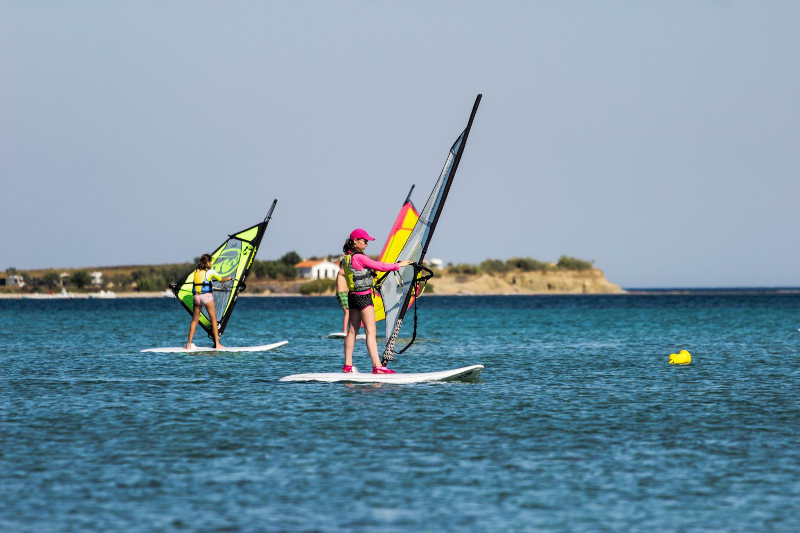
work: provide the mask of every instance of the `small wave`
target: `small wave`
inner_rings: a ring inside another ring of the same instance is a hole
[[[27,378],[15,381],[19,383],[58,383],[81,384],[129,383],[171,383],[175,382],[190,383],[207,383],[209,379],[203,378],[176,378],[172,377],[158,378],[140,378],[136,377],[128,378],[46,378]]]

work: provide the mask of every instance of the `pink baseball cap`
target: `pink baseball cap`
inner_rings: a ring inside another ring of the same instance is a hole
[[[352,240],[361,239],[365,239],[369,241],[374,241],[375,239],[368,234],[365,229],[357,228],[350,233],[350,237]]]

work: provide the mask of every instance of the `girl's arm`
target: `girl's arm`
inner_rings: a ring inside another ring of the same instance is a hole
[[[397,271],[400,265],[397,263],[387,263],[376,261],[363,254],[358,254],[353,256],[352,261],[353,266],[358,269],[369,268],[378,271]]]
[[[215,272],[211,272],[209,275],[209,279],[210,278],[217,281],[224,282],[229,280],[232,279],[232,276],[223,277],[219,276],[219,274]]]

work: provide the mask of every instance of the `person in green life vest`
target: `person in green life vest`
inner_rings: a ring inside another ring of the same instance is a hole
[[[348,291],[347,279],[343,267],[344,256],[341,257],[339,263],[339,269],[336,280],[336,292],[337,300],[342,308],[343,310],[343,314],[342,333],[346,335],[348,330],[349,318]],[[348,253],[347,249],[343,247],[344,254]]]
[[[376,261],[363,254],[369,241],[376,240],[364,230],[359,228],[352,231],[344,246],[345,254],[342,264],[348,287],[349,327],[345,341],[345,363],[341,371],[347,373],[358,371],[353,365],[352,356],[357,334],[363,322],[366,335],[366,346],[373,364],[372,374],[390,374],[395,372],[382,365],[378,356],[375,314],[372,298],[372,284],[375,271],[397,271],[401,267],[412,265],[412,261],[404,260],[395,263],[385,263]]]
[[[202,307],[206,306],[212,327],[215,348],[224,348],[219,339],[218,326],[216,319],[216,313],[212,289],[212,280],[223,282],[232,279],[232,276],[221,277],[216,271],[211,268],[212,257],[208,254],[203,254],[193,274],[193,287],[192,291],[194,295],[193,315],[189,331],[188,339],[185,349],[192,349],[192,341],[199,319]]]

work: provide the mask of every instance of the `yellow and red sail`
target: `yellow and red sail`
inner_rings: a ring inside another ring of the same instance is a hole
[[[382,262],[395,263],[400,253],[407,241],[419,218],[419,214],[412,202],[410,198],[414,188],[413,184],[411,189],[391,229],[378,260]],[[382,299],[378,290],[373,290],[373,302],[375,310],[375,319],[378,321],[385,319],[385,313]],[[413,304],[413,296],[409,304]]]

